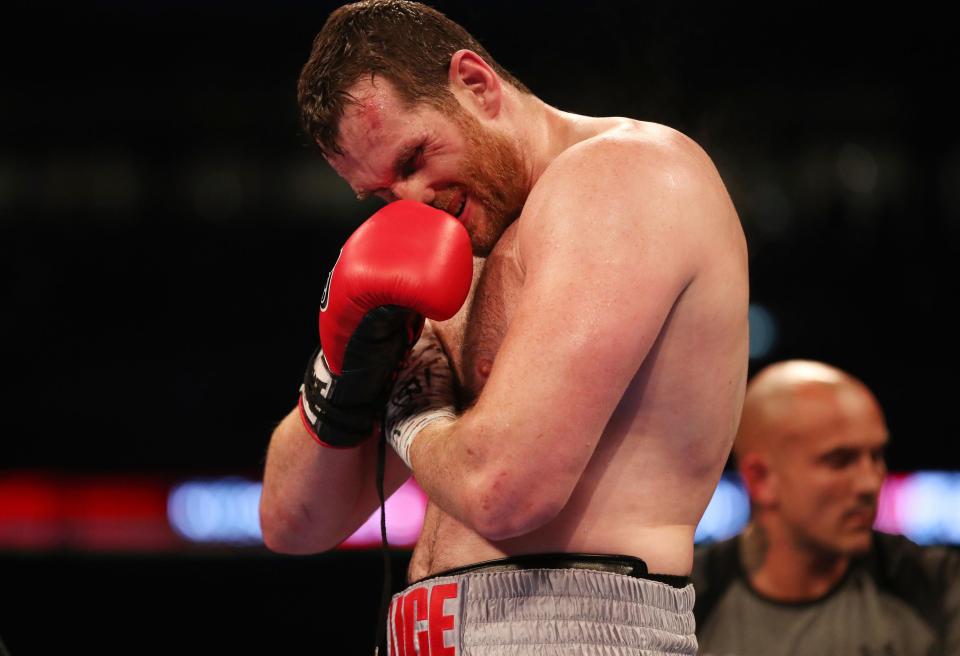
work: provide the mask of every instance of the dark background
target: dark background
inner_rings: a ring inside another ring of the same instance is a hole
[[[341,242],[377,204],[357,204],[298,130],[294,86],[314,35],[335,3],[98,3],[84,5],[14,4],[0,25],[0,355],[6,382],[0,424],[0,469],[258,476],[272,426],[292,407],[306,359],[314,347],[320,290]],[[915,3],[890,12],[806,4],[750,9],[722,3],[530,3],[496,1],[435,3],[479,38],[496,58],[549,104],[583,114],[628,116],[672,125],[698,141],[713,156],[744,222],[750,247],[752,298],[771,312],[780,330],[773,351],[750,368],[792,356],[825,360],[858,375],[874,389],[887,411],[892,434],[891,470],[960,469],[954,438],[957,276],[954,269],[960,245],[960,149],[952,91],[958,77],[956,31],[948,18]],[[255,551],[172,558],[10,555],[0,560],[0,633],[14,654],[57,653],[74,640],[77,653],[146,650],[250,652],[279,639],[267,653],[291,653],[299,639],[324,654],[350,626],[369,627],[379,591],[379,559],[370,553],[283,560]],[[212,619],[202,643],[186,641],[185,627],[200,627],[205,613]],[[342,574],[366,566],[356,588]],[[142,642],[121,642],[118,625]],[[352,589],[342,604],[322,601]]]

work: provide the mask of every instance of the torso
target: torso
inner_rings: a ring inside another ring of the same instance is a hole
[[[709,256],[699,263],[697,276],[676,300],[652,349],[628,386],[571,498],[557,517],[530,533],[502,541],[487,540],[430,503],[408,573],[412,581],[446,569],[516,554],[558,552],[623,554],[645,559],[651,572],[686,575],[691,569],[694,531],[719,478],[737,426],[747,371],[747,271],[745,242],[732,202],[725,216],[711,217],[709,224],[697,226],[712,245]],[[474,285],[465,307],[452,320],[434,324],[455,371],[465,409],[479,395],[510,322],[525,277],[516,235],[522,217],[505,231],[487,260],[476,260]],[[618,121],[616,128],[627,138],[644,138],[670,128],[643,123]],[[584,362],[584,384],[599,384],[590,378],[590,363]]]

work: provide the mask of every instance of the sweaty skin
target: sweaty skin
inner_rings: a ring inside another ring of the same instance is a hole
[[[723,469],[739,420],[748,367],[748,283],[746,246],[738,216],[712,161],[694,141],[666,126],[621,118],[593,118],[564,113],[501,82],[475,54],[460,50],[451,62],[451,89],[458,103],[490,133],[518,146],[523,168],[516,177],[522,186],[520,216],[502,216],[490,207],[510,207],[514,194],[489,195],[480,182],[497,178],[468,157],[480,147],[505,169],[514,166],[495,139],[469,141],[461,125],[433,107],[405,108],[388,82],[363,79],[351,92],[358,102],[348,107],[339,126],[343,153],[327,160],[358,194],[417,200],[456,213],[470,234],[477,254],[490,254],[477,270],[473,290],[462,310],[450,321],[434,324],[455,371],[463,402],[458,420],[431,424],[414,439],[410,452],[414,475],[431,500],[408,574],[412,581],[442,570],[509,555],[544,552],[580,552],[630,555],[644,559],[652,573],[686,575],[691,571],[694,531]],[[261,510],[267,543],[277,550],[304,553],[333,547],[376,506],[370,479],[375,449],[369,442],[351,453],[317,453],[292,414],[276,430],[268,457]],[[411,474],[393,452],[388,455],[385,483],[388,494]],[[330,489],[341,501],[330,503]]]
[[[438,571],[485,560],[524,553],[573,552],[625,554],[643,558],[653,572],[685,575],[690,572],[694,531],[719,477],[737,424],[746,374],[746,256],[739,221],[731,204],[723,212],[677,229],[696,232],[712,252],[699,254],[696,273],[671,308],[653,346],[629,384],[564,508],[550,521],[530,533],[504,540],[487,540],[430,502],[408,576],[413,581]],[[467,406],[481,393],[509,325],[524,283],[523,255],[518,238],[525,214],[505,232],[486,261],[477,259],[475,288],[459,315],[446,322],[433,324],[450,358]],[[677,148],[697,151],[692,143],[664,126],[621,119],[595,119],[596,138],[629,141],[672,140]],[[542,307],[541,311],[556,317],[557,330],[562,330],[566,319],[578,311],[575,298],[565,307]],[[604,385],[603,378],[584,361],[581,380],[571,381],[573,394],[579,386]],[[644,284],[639,278],[632,283],[636,294],[643,295]],[[562,399],[550,410],[563,416]],[[604,347],[615,351],[619,344],[611,343]],[[515,393],[524,394],[521,383]],[[549,195],[553,189],[538,190]]]

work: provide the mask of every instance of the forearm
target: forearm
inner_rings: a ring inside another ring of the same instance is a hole
[[[415,477],[430,499],[448,514],[488,539],[499,540],[524,534],[541,526],[555,516],[560,508],[540,496],[537,490],[524,487],[514,474],[523,468],[505,461],[495,446],[497,438],[472,415],[468,413],[453,421],[437,421],[425,427],[411,444],[410,455]]]
[[[352,449],[335,449],[322,447],[306,432],[296,407],[279,425],[273,433],[268,450],[260,508],[260,517],[265,543],[271,550],[289,553],[315,553],[334,548],[365,520],[373,508],[367,508],[372,495],[364,486],[373,487],[373,475],[375,471],[376,441],[371,439]]]
[[[431,501],[460,522],[476,530],[473,514],[472,491],[478,485],[475,477],[477,470],[471,468],[470,463],[459,455],[458,429],[462,420],[440,420],[428,425],[418,433],[410,446],[410,460],[417,482]]]

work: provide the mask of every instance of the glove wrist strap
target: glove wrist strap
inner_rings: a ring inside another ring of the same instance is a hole
[[[376,423],[375,419],[379,412],[376,406],[356,404],[342,407],[330,402],[342,381],[332,375],[323,356],[322,349],[318,348],[310,359],[300,390],[299,406],[301,419],[311,436],[322,446],[337,448],[351,448],[366,440],[373,433]]]

